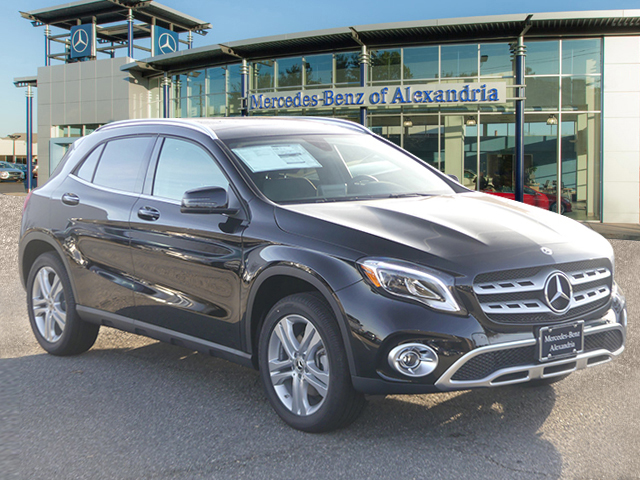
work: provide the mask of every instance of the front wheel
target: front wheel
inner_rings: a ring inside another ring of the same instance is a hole
[[[550,208],[549,208],[551,212],[557,213],[557,203],[555,202],[551,204]],[[565,208],[563,204],[561,204],[560,207],[560,213],[562,216],[565,212]]]
[[[309,432],[323,432],[345,427],[356,419],[364,405],[364,396],[353,389],[346,354],[337,322],[328,305],[320,296],[308,292],[289,296],[279,301],[268,314],[263,325],[259,340],[259,363],[261,380],[269,401],[280,417],[293,428]]]
[[[27,294],[28,312],[31,326],[35,336],[42,347],[49,353],[61,356],[83,353],[93,345],[98,334],[99,326],[81,321],[75,309],[76,305],[68,275],[60,259],[54,253],[48,252],[38,257],[31,268],[27,282]]]

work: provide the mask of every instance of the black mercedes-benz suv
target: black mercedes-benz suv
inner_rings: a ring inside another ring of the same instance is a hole
[[[45,350],[56,355],[80,354],[94,345],[100,326],[113,327],[179,345],[259,369],[266,395],[276,412],[292,427],[313,432],[335,429],[353,422],[364,406],[364,394],[421,393],[525,383],[549,384],[576,370],[609,362],[624,350],[627,319],[625,301],[614,280],[613,252],[609,243],[592,230],[554,213],[470,190],[395,145],[350,122],[315,118],[239,118],[229,119],[124,121],[110,124],[75,142],[48,182],[28,197],[22,220],[19,265],[27,295],[29,318],[36,338]]]

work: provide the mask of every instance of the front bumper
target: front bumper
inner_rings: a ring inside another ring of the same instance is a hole
[[[533,338],[526,340],[504,343],[477,348],[466,354],[456,362],[434,383],[440,391],[467,389],[479,387],[489,387],[516,384],[538,379],[546,379],[570,373],[574,371],[606,363],[612,360],[623,351],[626,338],[626,328],[620,324],[607,324],[593,327],[585,327],[585,348],[583,352],[573,357],[542,363],[534,361],[537,340]]]
[[[454,335],[461,340],[460,344],[470,345],[464,351],[458,350],[458,354],[440,351],[450,356],[440,356],[440,366],[432,375],[416,379],[404,377],[398,374],[390,375],[386,363],[387,352],[396,345],[409,341],[405,331],[395,331],[380,343],[375,362],[377,366],[375,373],[371,369],[365,374],[351,376],[355,389],[366,394],[416,394],[508,385],[561,376],[582,369],[608,363],[623,352],[626,340],[627,312],[624,297],[616,291],[609,308],[601,318],[592,318],[584,325],[584,350],[574,356],[543,362],[538,360],[538,336],[536,328],[532,328],[527,332],[518,332],[484,336],[484,342],[480,343],[473,341],[478,334],[469,335],[469,330]],[[436,329],[429,332],[412,331],[409,337],[430,345],[429,337],[434,338],[444,333]],[[437,344],[432,343],[433,348],[437,350]]]
[[[0,181],[20,181],[24,180],[24,174],[17,172],[3,172],[1,173],[0,174]]]

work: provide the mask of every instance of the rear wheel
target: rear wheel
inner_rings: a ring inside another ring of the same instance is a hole
[[[346,354],[335,317],[324,300],[315,294],[305,293],[289,296],[278,302],[267,315],[259,339],[259,362],[261,379],[267,396],[273,408],[284,421],[294,428],[309,432],[320,432],[333,430],[346,426],[355,420],[364,406],[364,396],[353,389]]]
[[[42,347],[49,353],[62,356],[83,353],[94,345],[100,326],[87,323],[81,320],[76,311],[76,305],[68,275],[60,259],[54,253],[48,252],[38,257],[31,268],[27,282],[27,298],[30,323],[35,336]]]

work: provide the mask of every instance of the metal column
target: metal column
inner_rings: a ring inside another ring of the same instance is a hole
[[[515,77],[516,85],[519,85],[517,92],[515,124],[515,201],[524,202],[524,104],[525,90],[524,86],[525,58],[526,47],[524,45],[524,40],[521,34],[513,48],[513,52],[515,59]]]
[[[49,25],[45,25],[44,33],[45,37],[45,66],[50,66],[50,29]]]
[[[163,118],[170,118],[170,86],[171,82],[169,78],[167,73],[165,72],[161,83],[162,87],[163,97]]]
[[[187,39],[188,45],[188,49],[192,49],[193,47],[193,35],[191,30],[188,31]]]
[[[27,86],[26,96],[27,132],[26,139],[27,161],[27,191],[31,191],[33,187],[32,184],[32,175],[33,165],[32,152],[33,130],[33,94],[31,85]]]
[[[249,90],[248,86],[249,76],[249,68],[246,59],[242,59],[242,63],[240,71],[241,75],[241,116],[249,116],[249,100],[248,96]]]
[[[362,88],[367,86],[368,68],[370,58],[366,46],[362,44],[361,48],[360,61],[360,72],[361,80],[360,84]],[[367,127],[367,107],[360,107],[360,112],[359,123],[365,127]]]
[[[127,17],[128,29],[128,55],[130,58],[134,58],[134,51],[133,36],[134,38],[133,29],[133,23],[134,19],[132,9],[129,9]]]

